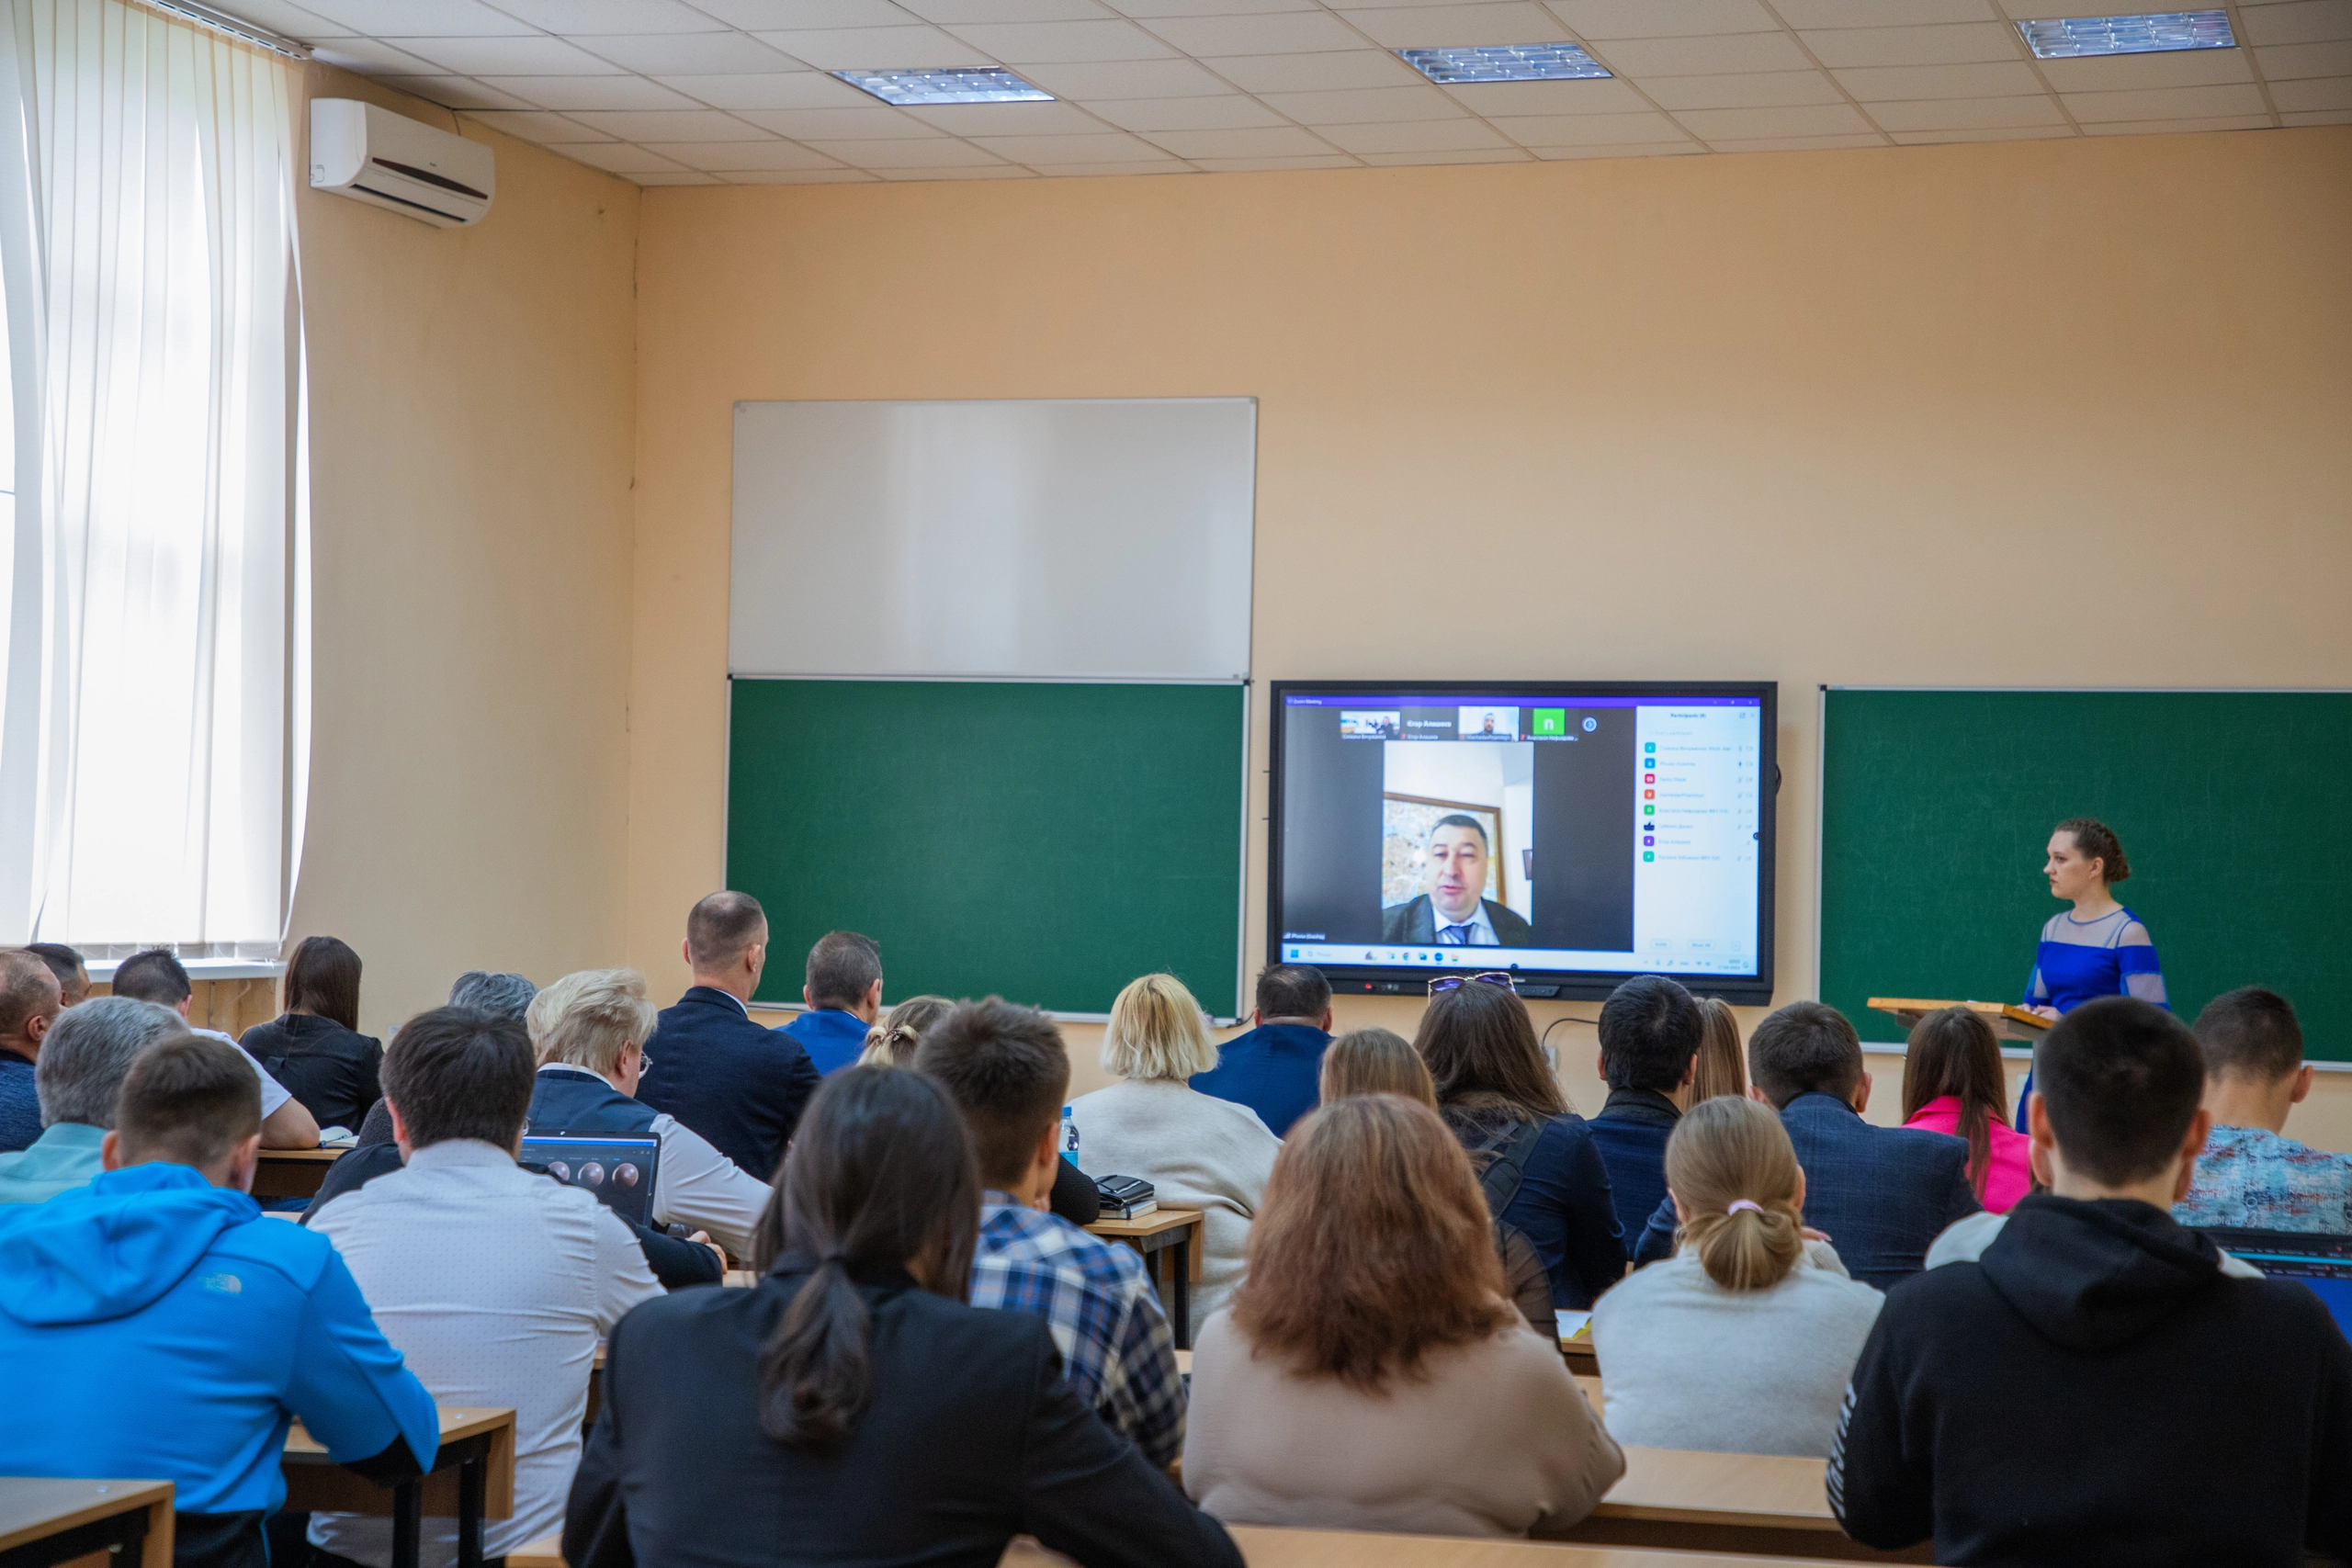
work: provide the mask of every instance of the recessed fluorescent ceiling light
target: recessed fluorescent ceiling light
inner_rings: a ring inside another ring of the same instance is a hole
[[[1611,73],[1579,47],[1572,43],[1545,43],[1518,46],[1404,49],[1396,53],[1433,82],[1442,85],[1521,81],[1608,78]]]
[[[987,68],[891,71],[846,70],[831,73],[839,78],[895,106],[1052,101],[1053,96],[1002,68]]]
[[[2061,59],[2236,47],[2227,14],[2219,8],[2183,12],[2028,20],[2017,24],[2033,54],[2040,59]]]

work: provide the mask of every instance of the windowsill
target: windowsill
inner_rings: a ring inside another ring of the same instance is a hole
[[[266,978],[275,979],[283,976],[286,966],[283,962],[222,958],[192,958],[181,960],[191,982]],[[85,964],[92,981],[109,983],[120,959],[91,959]]]

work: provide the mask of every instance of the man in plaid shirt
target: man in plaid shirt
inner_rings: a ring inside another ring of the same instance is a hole
[[[1058,1156],[1059,1112],[1069,1079],[1069,1057],[1057,1031],[1046,1014],[992,998],[960,1005],[925,1033],[911,1066],[938,1081],[961,1109],[971,1132],[985,1194],[971,1279],[970,1304],[1033,1313],[1048,1321],[1071,1385],[1114,1429],[1134,1441],[1153,1463],[1165,1468],[1182,1453],[1185,1404],[1170,1329],[1138,1256],[1128,1247],[1102,1240],[1046,1211]]]

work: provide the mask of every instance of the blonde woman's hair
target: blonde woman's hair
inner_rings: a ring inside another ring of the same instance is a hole
[[[904,999],[869,1029],[857,1066],[905,1066],[910,1062],[922,1035],[956,1005],[949,998],[926,994]]]
[[[1669,1139],[1665,1158],[1666,1184],[1690,1214],[1679,1230],[1678,1245],[1694,1249],[1709,1278],[1724,1289],[1742,1292],[1768,1289],[1786,1276],[1804,1250],[1798,1199],[1801,1170],[1779,1115],[1757,1100],[1724,1097],[1698,1102],[1681,1118]]]
[[[1736,1018],[1729,1005],[1717,998],[1701,998],[1697,1001],[1703,1025],[1701,1045],[1696,1059],[1691,1096],[1693,1103],[1722,1096],[1745,1096],[1747,1087],[1743,1042]]]
[[[559,1063],[609,1076],[629,1044],[642,1045],[655,1029],[658,1010],[648,998],[646,976],[634,969],[585,970],[568,975],[537,993],[525,1018],[537,1066]]]
[[[1218,1052],[1207,1032],[1202,1010],[1190,992],[1176,977],[1163,973],[1145,976],[1128,984],[1114,1000],[1102,1038],[1100,1061],[1104,1070],[1122,1079],[1182,1082],[1218,1066]]]
[[[1391,1093],[1415,1100],[1434,1111],[1437,1107],[1433,1081],[1425,1063],[1408,1041],[1389,1030],[1374,1027],[1351,1032],[1334,1039],[1325,1050],[1319,1075],[1319,1099],[1324,1105],[1356,1095]]]

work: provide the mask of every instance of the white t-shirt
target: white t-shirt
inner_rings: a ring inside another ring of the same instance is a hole
[[[221,1032],[192,1027],[192,1032],[201,1036],[220,1040],[236,1047],[257,1076],[260,1085],[262,1115],[266,1120],[292,1098],[289,1092],[254,1058],[232,1037]]]

